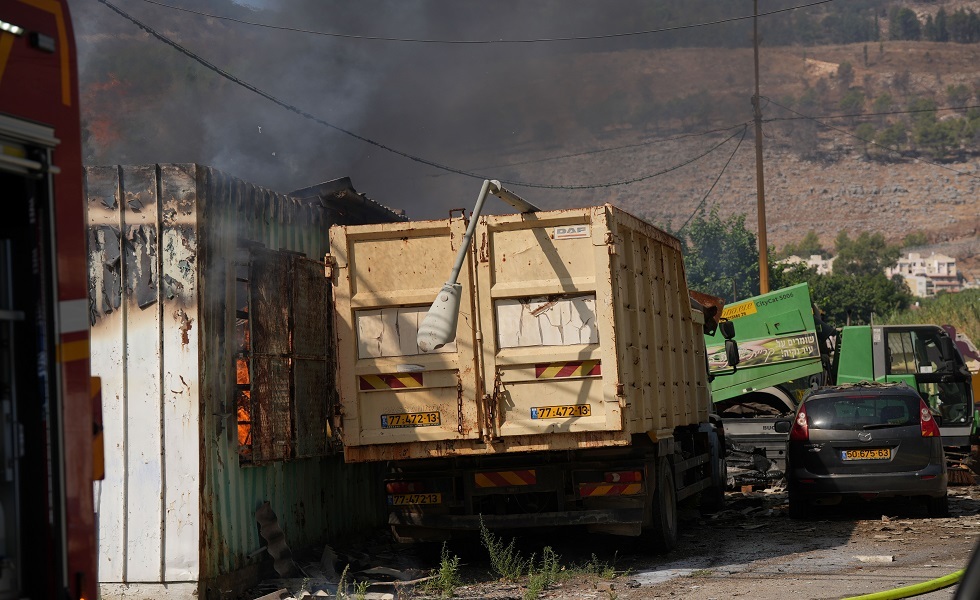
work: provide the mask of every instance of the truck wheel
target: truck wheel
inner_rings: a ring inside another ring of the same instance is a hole
[[[725,490],[727,486],[727,464],[725,459],[722,455],[722,450],[719,439],[716,433],[711,433],[709,437],[710,445],[710,466],[711,486],[700,492],[699,507],[702,514],[713,514],[723,509],[725,505]]]
[[[657,463],[657,485],[653,502],[652,524],[650,530],[650,538],[655,550],[659,552],[667,552],[671,550],[677,545],[678,537],[678,521],[676,491],[672,467],[667,457],[660,457]]]

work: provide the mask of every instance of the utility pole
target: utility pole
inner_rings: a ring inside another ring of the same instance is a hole
[[[765,195],[763,165],[762,128],[762,118],[759,82],[759,42],[757,21],[758,13],[758,0],[754,0],[753,36],[755,80],[755,93],[752,99],[752,103],[754,107],[755,135],[757,191],[759,262],[760,278],[760,294],[769,293],[768,253],[765,208]]]

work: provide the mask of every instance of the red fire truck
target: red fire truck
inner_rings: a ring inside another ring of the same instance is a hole
[[[64,598],[94,600],[97,596],[97,556],[92,480],[101,476],[101,457],[95,455],[101,414],[97,381],[90,377],[85,212],[83,194],[78,84],[73,33],[66,0],[6,0],[0,4],[0,188],[6,213],[0,220],[0,448],[0,598]]]

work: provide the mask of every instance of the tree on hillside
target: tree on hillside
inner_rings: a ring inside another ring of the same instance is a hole
[[[857,126],[855,130],[855,135],[862,145],[866,157],[870,157],[870,147],[877,134],[875,127],[870,123],[865,122]]]
[[[893,40],[901,40],[916,41],[920,39],[921,35],[922,26],[915,12],[906,7],[893,7],[889,14],[889,38]]]
[[[835,273],[828,275],[818,275],[815,269],[800,265],[775,265],[771,272],[772,289],[778,289],[805,282],[809,284],[812,299],[826,314],[830,322],[837,326],[852,324],[868,324],[872,314],[880,316],[907,309],[911,301],[911,296],[901,278],[889,279],[882,273],[871,275],[849,275],[836,272],[837,265],[835,260]]]
[[[908,140],[908,127],[904,121],[899,120],[893,123],[878,133],[875,141],[882,148],[890,150],[896,153],[900,153]]]
[[[842,230],[834,241],[837,255],[834,265],[834,274],[869,276],[884,272],[885,268],[893,267],[901,253],[901,247],[888,244],[881,233],[871,234],[865,231],[860,233],[857,238],[851,239],[846,230]]]
[[[815,231],[811,229],[805,235],[797,244],[790,243],[786,244],[780,254],[781,256],[786,257],[795,255],[804,258],[808,258],[814,255],[819,255],[823,258],[828,258],[830,254],[822,245],[818,236]]]
[[[852,64],[847,61],[843,61],[838,65],[837,74],[837,78],[841,85],[842,89],[848,89],[853,82],[855,74]]]
[[[695,290],[723,297],[729,302],[735,301],[733,286],[739,298],[747,297],[758,294],[759,284],[758,251],[756,235],[745,228],[745,214],[734,215],[725,220],[719,217],[718,208],[714,207],[706,214],[703,210],[695,216],[683,232],[686,271],[689,288]]]
[[[949,42],[949,34],[947,22],[947,14],[944,8],[940,8],[935,19],[935,37],[934,41],[939,42]]]

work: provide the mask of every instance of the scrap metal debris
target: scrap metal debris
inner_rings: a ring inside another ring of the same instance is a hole
[[[280,527],[275,513],[271,508],[270,503],[266,500],[255,513],[255,517],[260,527],[260,534],[267,542],[267,552],[273,557],[275,570],[282,577],[293,577],[301,574],[293,561],[291,552],[286,542],[284,533]]]

